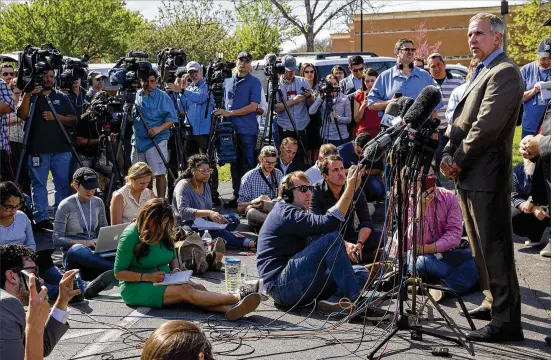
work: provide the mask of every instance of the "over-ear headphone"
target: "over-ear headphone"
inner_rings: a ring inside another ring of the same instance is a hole
[[[403,69],[403,65],[404,64],[401,63],[397,64],[397,68],[398,70],[402,70]],[[412,69],[414,68],[414,65],[412,61],[409,65],[409,68]]]
[[[292,203],[294,199],[293,191],[290,186],[291,179],[292,177],[292,173],[287,175],[286,175],[284,179],[282,181],[283,191],[282,189],[281,199],[287,203]]]

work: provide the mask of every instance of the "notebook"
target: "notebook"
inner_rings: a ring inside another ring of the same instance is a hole
[[[192,274],[192,270],[185,270],[187,271],[183,271],[177,272],[173,274],[165,274],[164,280],[161,282],[152,284],[155,286],[184,284],[188,283]]]

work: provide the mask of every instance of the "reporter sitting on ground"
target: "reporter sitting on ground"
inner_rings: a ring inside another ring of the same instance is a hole
[[[212,210],[212,200],[210,187],[208,183],[212,170],[209,166],[208,158],[204,155],[197,154],[192,156],[188,160],[188,166],[182,178],[178,179],[173,196],[172,204],[178,225],[185,225],[192,226],[193,222],[196,218],[208,218],[212,221],[221,224],[228,224],[225,230],[208,230],[213,239],[220,237],[224,239],[228,246],[237,248],[256,249],[256,241],[245,237],[239,237],[231,232],[235,230],[240,221],[237,217],[223,216],[217,212]]]
[[[258,230],[263,224],[269,212],[273,206],[270,201],[277,198],[279,185],[283,177],[282,171],[274,168],[277,162],[277,150],[272,146],[266,146],[261,149],[258,159],[259,163],[257,167],[249,171],[242,177],[238,201],[238,210],[239,214],[245,214],[249,225]]]
[[[200,328],[196,325],[187,321],[181,320],[171,320],[164,323],[151,334],[145,343],[142,352],[140,360],[173,360],[178,359],[182,360],[186,359],[195,360],[215,360],[212,354],[212,346]]]
[[[136,222],[129,225],[121,235],[116,255],[115,268],[115,276],[120,282],[120,290],[123,301],[130,306],[146,306],[159,308],[174,304],[188,303],[211,311],[224,313],[228,320],[235,320],[255,310],[260,302],[260,294],[241,289],[240,294],[221,294],[207,291],[204,286],[190,282],[186,284],[176,285],[163,285],[155,286],[154,283],[162,282],[166,274],[179,268],[178,260],[175,256],[174,245],[174,232],[175,218],[171,207],[166,199],[155,198],[147,202],[139,212]]]
[[[291,137],[287,137],[282,140],[280,145],[279,154],[279,158],[276,165],[276,169],[280,170],[283,175],[286,175],[295,171],[299,171],[304,170],[303,159],[299,158],[297,155],[299,147],[297,140]]]
[[[384,246],[385,240],[381,240],[381,231],[374,229],[367,201],[363,192],[359,189],[354,192],[353,199],[349,212],[354,210],[360,223],[357,229],[354,224],[354,216],[349,216],[347,220],[347,224],[345,228],[344,236],[346,251],[352,263],[367,262],[373,263],[380,260],[378,253],[378,249]],[[323,215],[336,204],[344,192],[347,178],[342,159],[337,155],[332,155],[323,159],[319,164],[320,169],[323,180],[316,182],[314,185],[312,201],[310,207],[311,212],[318,215]]]
[[[320,146],[318,155],[318,159],[314,165],[305,171],[305,173],[309,180],[310,185],[314,185],[318,181],[323,180],[320,169],[319,168],[319,164],[325,157],[333,155],[337,155],[338,153],[336,146],[332,144],[324,144]]]
[[[110,206],[111,225],[115,225],[124,223],[128,223],[134,220],[143,205],[149,200],[155,197],[154,193],[148,186],[152,179],[153,173],[150,167],[145,162],[137,162],[129,168],[126,178],[126,184],[120,189],[114,192]]]
[[[69,328],[67,321],[69,313],[67,309],[69,301],[76,295],[80,294],[80,290],[73,290],[73,283],[78,270],[67,271],[63,276],[59,286],[59,294],[52,310],[48,316],[49,305],[46,298],[47,288],[36,289],[35,282],[38,270],[34,262],[35,256],[34,252],[26,246],[10,244],[0,246],[0,304],[1,322],[0,351],[3,360],[39,360],[50,354],[58,342]],[[22,273],[23,269],[31,274],[28,286]],[[24,306],[30,306],[26,316]]]
[[[540,186],[542,183],[533,181],[536,164],[530,160],[525,159],[522,163],[517,164],[513,169],[513,190],[511,195],[512,211],[512,222],[513,232],[518,235],[530,239],[525,241],[525,245],[532,246],[537,246],[541,245],[541,240],[545,230],[551,223],[547,199],[544,186]]]
[[[259,275],[266,293],[274,299],[276,304],[287,307],[300,306],[307,304],[317,299],[329,299],[318,304],[319,310],[326,313],[340,312],[345,309],[339,305],[339,299],[344,298],[353,302],[360,296],[362,287],[367,281],[369,272],[363,267],[358,265],[352,266],[341,237],[337,230],[344,221],[355,191],[360,182],[363,168],[353,167],[348,176],[346,189],[336,204],[323,215],[317,215],[309,212],[312,196],[312,188],[304,172],[294,172],[284,178],[280,187],[279,196],[282,200],[277,203],[269,214],[261,229],[258,240],[257,265]]]
[[[424,240],[418,239],[416,247],[418,255],[416,265],[417,276],[427,283],[448,287],[461,295],[477,287],[478,283],[477,269],[470,248],[460,248],[461,239],[463,228],[463,222],[461,209],[455,193],[442,187],[437,186],[433,168],[431,168],[428,176],[425,180],[422,194],[416,197],[422,201],[418,204],[424,208],[418,208],[416,216],[420,217],[419,213],[424,214],[423,219],[418,220],[418,233],[422,225],[425,230]],[[436,301],[440,301],[444,295],[443,291],[430,289],[430,294]],[[408,240],[411,244],[413,232],[410,223],[407,233]],[[409,213],[410,222],[414,206],[410,204]],[[409,261],[409,268],[413,273],[413,263]],[[407,259],[412,259],[410,254]]]
[[[106,218],[103,200],[93,195],[99,186],[96,172],[89,168],[81,168],[74,172],[72,186],[77,192],[61,202],[55,217],[53,239],[56,247],[62,247],[64,251],[64,268],[69,269],[80,268],[83,280],[93,279],[100,274],[106,277],[107,286],[112,281],[108,278],[114,274],[107,271],[113,270],[113,262],[93,252],[100,227],[108,226]]]

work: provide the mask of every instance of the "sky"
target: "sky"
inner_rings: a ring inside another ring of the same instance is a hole
[[[421,1],[399,0],[390,0],[388,1],[374,1],[377,7],[380,7],[379,13],[406,11],[436,10],[441,9],[468,8],[477,7],[500,6],[501,0],[490,1],[486,0],[474,1],[461,1],[429,0]],[[162,2],[161,0],[127,0],[127,7],[134,11],[139,11],[147,20],[154,20],[158,13],[158,8]],[[298,44],[305,43],[304,37],[300,36],[287,42],[282,45],[284,51],[289,51],[297,47]],[[305,21],[305,12],[302,10],[303,0],[293,0],[293,10]],[[339,32],[339,27],[334,28],[324,29],[318,34],[318,38],[322,38],[329,37],[331,33]],[[227,9],[233,9],[232,1],[220,0],[213,0],[218,4]],[[524,0],[509,0],[508,4],[519,4],[525,2]]]

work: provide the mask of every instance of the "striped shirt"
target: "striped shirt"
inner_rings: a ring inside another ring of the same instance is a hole
[[[9,150],[8,124],[9,114],[0,114],[0,150]],[[6,82],[0,78],[0,103],[4,103],[8,104],[13,111],[16,111],[14,104],[13,93]]]
[[[448,120],[445,115],[445,113],[448,107],[448,103],[451,95],[454,89],[458,87],[466,81],[461,75],[454,74],[447,72],[447,75],[443,82],[440,86],[442,94],[442,101],[443,107],[438,110],[438,117],[441,121],[438,130],[445,130],[448,124]]]

